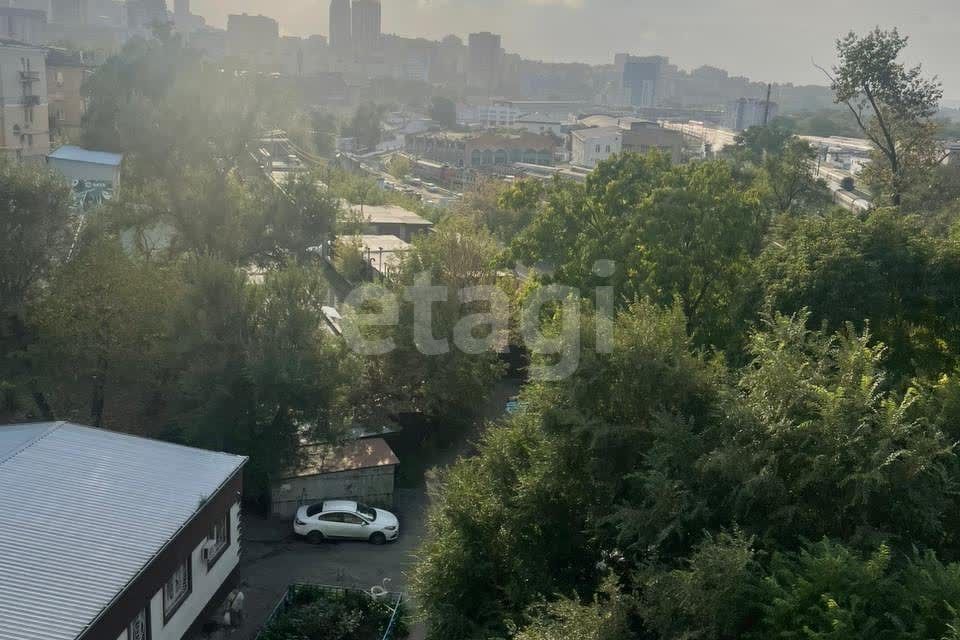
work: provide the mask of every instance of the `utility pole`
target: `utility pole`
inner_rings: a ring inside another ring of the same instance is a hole
[[[765,128],[768,124],[768,122],[770,107],[771,93],[772,87],[772,83],[768,83],[767,91],[766,96],[766,100],[764,106],[764,112],[763,125]]]

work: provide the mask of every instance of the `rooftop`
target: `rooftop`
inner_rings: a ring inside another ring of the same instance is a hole
[[[432,226],[433,223],[417,214],[402,207],[394,205],[383,205],[379,206],[363,205],[363,215],[369,224],[397,224],[423,226]],[[359,212],[360,206],[344,203],[344,206],[348,207],[355,212]]]
[[[48,155],[48,158],[60,160],[72,161],[116,167],[122,163],[123,158],[123,154],[119,154],[101,151],[89,150],[79,147],[71,145],[63,145]]]
[[[308,445],[301,448],[303,459],[299,467],[289,472],[288,479],[329,473],[333,473],[399,464],[399,460],[385,440],[379,436],[360,440],[351,441],[339,446],[321,445]]]
[[[0,492],[6,505],[0,521],[0,636],[5,640],[74,640],[92,623],[198,511],[244,465],[246,458],[61,422],[0,426]],[[67,536],[58,525],[68,524]],[[135,536],[131,531],[131,523],[136,523]]]
[[[622,134],[625,130],[618,126],[603,126],[601,127],[591,127],[572,131],[572,135],[582,140],[603,137],[616,134]]]
[[[402,259],[402,254],[410,250],[411,245],[398,237],[391,235],[360,235],[359,240],[363,250],[367,255],[371,267],[377,272],[382,274],[399,267]]]

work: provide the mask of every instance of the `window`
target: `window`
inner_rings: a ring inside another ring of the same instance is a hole
[[[230,545],[230,514],[229,510],[222,518],[215,523],[207,537],[207,568],[211,568],[223,554]]]
[[[343,522],[342,513],[329,513],[321,516],[319,520],[326,522],[334,522],[339,523]]]
[[[601,151],[601,145],[597,144],[595,148],[595,152],[598,153],[602,152]]]
[[[606,150],[605,148],[606,153],[610,153],[611,151],[611,147],[610,145],[606,145]]]
[[[164,586],[163,593],[164,617],[164,624],[168,622],[191,593],[192,587],[191,562],[188,556],[175,570]]]
[[[342,522],[353,525],[361,525],[365,523],[363,519],[358,516],[351,514],[342,514]]]
[[[61,71],[57,71],[56,74],[56,83],[58,87],[62,87],[64,84],[64,79],[63,72]]]
[[[128,626],[127,636],[128,640],[150,640],[149,609],[145,608],[138,613],[136,617],[132,620]]]

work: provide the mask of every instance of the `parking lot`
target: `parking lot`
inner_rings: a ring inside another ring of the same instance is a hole
[[[424,537],[428,502],[424,470],[434,466],[448,466],[459,455],[468,454],[479,432],[461,433],[458,441],[417,460],[409,450],[404,456],[405,472],[396,492],[394,513],[399,517],[401,535],[397,542],[379,546],[360,541],[341,541],[312,545],[294,535],[291,521],[287,519],[265,518],[245,512],[242,522],[242,556],[238,572],[239,588],[243,591],[245,616],[242,625],[221,638],[252,640],[290,584],[298,581],[362,589],[381,586],[390,591],[406,591],[417,551]],[[500,416],[506,403],[519,390],[516,381],[503,380],[490,396],[483,418],[494,419]],[[411,639],[422,638],[422,627],[413,624]]]
[[[400,521],[401,535],[397,542],[381,546],[358,541],[325,542],[319,545],[312,545],[293,535],[290,522],[245,515],[243,523],[243,554],[239,570],[240,589],[245,593],[245,614],[243,625],[229,637],[243,640],[252,639],[290,583],[299,581],[365,589],[379,585],[391,591],[404,591],[408,582],[408,573],[414,563],[413,554],[422,539],[427,498],[424,489],[402,489],[397,492],[395,512]]]

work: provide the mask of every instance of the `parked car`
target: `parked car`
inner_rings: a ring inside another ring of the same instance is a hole
[[[306,537],[309,542],[317,544],[327,539],[345,539],[366,540],[374,544],[383,544],[397,539],[399,535],[399,522],[396,516],[390,512],[353,501],[343,500],[328,500],[316,504],[303,506],[298,509],[294,522],[294,530],[296,534]]]

